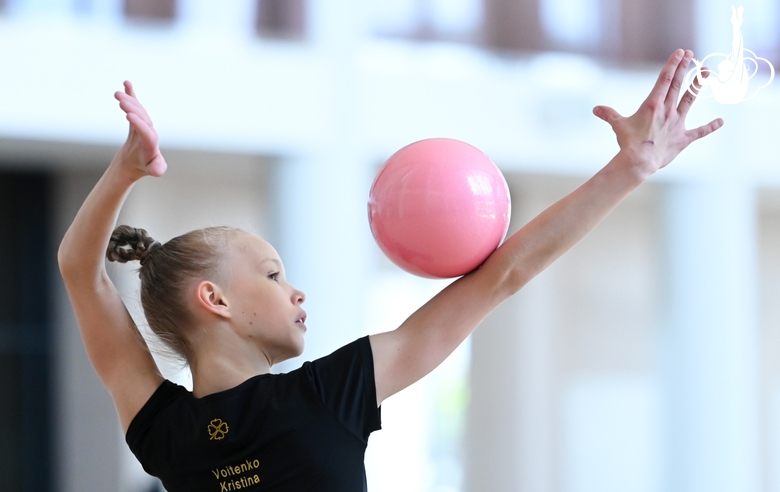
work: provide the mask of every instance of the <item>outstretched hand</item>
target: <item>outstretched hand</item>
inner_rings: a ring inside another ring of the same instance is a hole
[[[635,114],[629,117],[623,117],[610,107],[598,106],[594,108],[593,113],[610,124],[617,137],[621,151],[628,152],[640,168],[639,170],[647,176],[664,167],[692,142],[704,137],[723,126],[724,122],[720,117],[707,124],[691,130],[685,130],[685,118],[695,98],[694,94],[700,87],[700,81],[696,78],[691,87],[692,91],[687,90],[678,103],[679,95],[687,68],[693,56],[693,51],[678,49],[671,56],[663,68],[651,92]]]
[[[150,175],[157,177],[162,176],[167,169],[167,165],[159,149],[158,142],[159,138],[148,113],[138,100],[133,89],[132,84],[128,81],[124,81],[124,92],[118,90],[114,95],[120,104],[120,108],[126,113],[126,117],[130,124],[128,138],[118,154],[122,163],[133,171],[137,172],[139,176]]]

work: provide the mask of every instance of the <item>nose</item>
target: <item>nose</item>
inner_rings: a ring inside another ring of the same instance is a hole
[[[301,291],[297,289],[293,288],[293,292],[292,299],[294,304],[299,305],[297,304],[301,304],[305,301],[306,297],[305,294]]]

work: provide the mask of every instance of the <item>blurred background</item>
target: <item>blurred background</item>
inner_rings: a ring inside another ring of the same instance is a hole
[[[619,150],[610,127],[590,113],[600,103],[631,115],[648,94],[664,61],[676,47],[693,48],[698,56],[731,50],[731,3],[717,0],[0,0],[0,490],[159,492],[160,484],[146,475],[126,447],[111,400],[90,366],[56,267],[56,249],[75,212],[125,138],[127,125],[112,95],[129,78],[154,119],[170,169],[164,178],[139,182],[125,206],[120,221],[146,229],[161,242],[194,228],[220,224],[239,226],[268,238],[282,254],[291,283],[307,293],[307,348],[302,357],[277,368],[284,372],[364,335],[394,328],[448,282],[413,278],[388,262],[373,242],[366,217],[367,193],[380,164],[396,150],[423,137],[464,139],[487,153],[505,173],[513,198],[511,233],[597,171]],[[470,339],[432,375],[383,404],[383,430],[372,435],[366,459],[370,491],[443,492],[780,491],[780,169],[777,150],[780,85],[776,82],[746,103],[726,106],[709,99],[697,101],[687,121],[690,128],[723,116],[726,127],[690,148],[645,184],[577,246],[487,318]],[[775,63],[780,62],[780,4],[775,0],[744,0],[744,46]],[[145,331],[133,268],[110,266],[129,308]],[[187,369],[161,355],[165,376],[189,385]],[[768,71],[751,80],[752,88],[767,81]]]

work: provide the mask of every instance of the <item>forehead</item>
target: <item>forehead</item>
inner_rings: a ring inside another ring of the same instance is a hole
[[[267,261],[273,261],[281,266],[281,259],[273,246],[263,239],[255,235],[248,233],[241,233],[236,243],[235,251],[247,259],[251,259],[255,263]]]

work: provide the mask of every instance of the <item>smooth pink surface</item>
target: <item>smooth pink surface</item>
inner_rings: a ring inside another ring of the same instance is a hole
[[[460,276],[474,270],[501,244],[508,230],[510,215],[510,199],[508,187],[502,173],[485,154],[471,145],[452,139],[437,138],[419,141],[402,148],[390,157],[380,170],[371,188],[368,204],[369,221],[372,233],[383,252],[398,266],[413,274],[430,278],[448,278]]]

